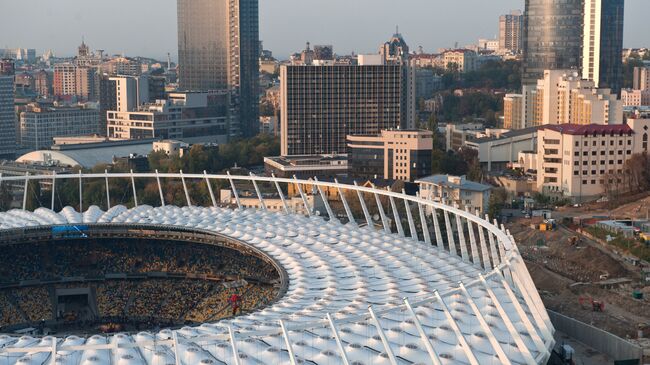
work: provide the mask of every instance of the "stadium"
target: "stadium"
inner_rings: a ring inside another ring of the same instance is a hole
[[[487,217],[403,193],[367,187],[270,177],[196,174],[81,174],[0,178],[0,183],[24,187],[21,201],[0,215],[0,334],[0,364],[479,364],[546,364],[554,344],[554,329],[511,235]],[[35,186],[51,191],[51,206],[26,209]],[[156,181],[160,200],[144,205],[140,180]],[[185,206],[170,205],[164,193],[172,183],[182,186]],[[78,200],[61,202],[57,192],[65,185],[78,186]],[[213,190],[225,186],[232,192],[234,203],[217,200]],[[83,194],[91,184],[104,186],[103,195]],[[207,191],[209,204],[199,204],[201,191]]]

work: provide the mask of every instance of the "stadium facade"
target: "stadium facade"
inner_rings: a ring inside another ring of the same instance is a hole
[[[28,246],[30,233],[43,231],[60,232],[116,226],[152,230],[182,230],[223,237],[262,254],[278,264],[286,275],[286,292],[273,304],[251,313],[198,326],[108,335],[54,337],[0,335],[0,364],[436,364],[545,364],[554,345],[553,327],[512,236],[504,229],[477,214],[416,197],[377,189],[323,182],[250,176],[167,174],[98,174],[50,176],[7,177],[1,183],[25,183],[22,208],[0,213],[0,242],[18,241]],[[59,212],[43,207],[30,211],[26,210],[30,184],[45,181],[51,183],[56,196],[56,186],[69,179],[79,182],[79,212],[68,206]],[[134,188],[130,206],[111,205],[110,188],[118,181],[134,181],[142,179],[157,181],[161,202],[155,206],[138,204],[139,189]],[[106,195],[102,208],[82,199],[84,183],[105,179]],[[170,180],[182,183],[187,207],[166,205],[163,189]],[[230,187],[238,203],[234,207],[220,206],[211,187],[217,180]],[[207,182],[211,206],[193,205],[192,185]],[[243,208],[237,190],[252,185],[259,199],[259,208]],[[303,209],[293,211],[285,202],[288,184],[294,185],[304,203]],[[276,213],[265,208],[269,190],[275,188],[284,208]],[[319,197],[320,205],[310,204],[309,193]],[[336,202],[323,191],[339,191]]]

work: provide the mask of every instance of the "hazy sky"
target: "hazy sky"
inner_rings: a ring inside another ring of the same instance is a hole
[[[333,44],[337,53],[362,52],[376,52],[378,46],[392,35],[396,25],[400,25],[400,31],[414,51],[420,44],[427,51],[434,51],[439,48],[474,43],[479,38],[494,37],[498,31],[498,16],[512,9],[523,9],[524,0],[260,0],[260,36],[266,49],[271,49],[278,58],[285,58],[291,53],[302,49],[308,39],[313,44]],[[176,60],[177,46],[176,13],[176,0],[2,0],[2,17],[0,24],[0,47],[36,48],[39,55],[46,49],[53,49],[57,56],[73,55],[83,35],[92,49],[104,49],[110,53],[122,53],[163,58],[169,51]],[[650,9],[650,0],[626,0],[625,47],[650,47],[650,26],[646,19]]]

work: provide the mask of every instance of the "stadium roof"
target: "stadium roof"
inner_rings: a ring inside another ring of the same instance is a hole
[[[517,252],[493,239],[506,235],[478,227],[481,251],[471,229],[473,264],[467,256],[465,241],[461,243],[462,257],[445,249],[441,242],[431,245],[403,235],[311,216],[275,213],[263,210],[165,206],[156,208],[143,205],[130,209],[118,205],[105,212],[93,205],[83,215],[66,206],[59,214],[43,207],[34,212],[15,210],[0,214],[0,231],[24,227],[98,223],[141,224],[193,228],[224,235],[260,249],[283,266],[290,279],[286,295],[269,307],[235,318],[183,329],[89,337],[43,338],[0,336],[0,364],[43,364],[52,362],[51,353],[28,350],[39,346],[49,352],[54,342],[57,364],[323,364],[526,364],[545,363],[553,346],[552,327],[529,277],[521,261],[508,261]],[[460,216],[467,213],[450,209],[460,225]],[[491,244],[492,257],[487,248],[486,232]],[[484,269],[478,258],[482,251]]]

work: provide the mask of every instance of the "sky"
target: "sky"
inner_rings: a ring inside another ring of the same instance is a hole
[[[260,0],[260,39],[264,41],[264,48],[272,51],[277,58],[286,59],[290,53],[302,50],[308,40],[313,44],[333,44],[337,54],[376,52],[380,44],[389,39],[397,26],[412,50],[422,46],[426,52],[434,52],[439,48],[476,43],[478,38],[492,38],[498,34],[498,16],[514,9],[523,9],[524,0]],[[176,0],[1,0],[3,17],[0,23],[0,47],[36,48],[39,55],[51,48],[57,56],[69,56],[75,54],[83,36],[91,49],[103,49],[112,54],[124,54],[128,56],[145,56],[165,59],[168,52],[176,60],[177,49]],[[650,26],[646,18],[650,10],[650,0],[626,0],[625,47],[650,47]]]

